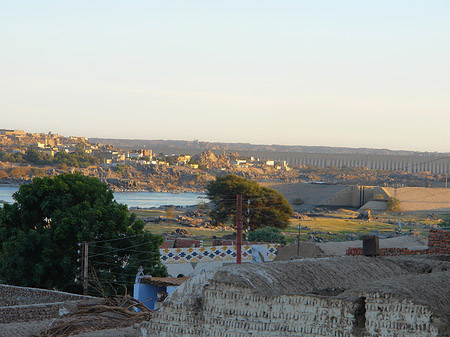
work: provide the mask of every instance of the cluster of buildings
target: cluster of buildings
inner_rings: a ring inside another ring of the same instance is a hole
[[[100,159],[105,165],[115,165],[121,163],[125,164],[130,163],[144,165],[163,165],[188,166],[194,169],[199,169],[199,164],[192,160],[192,156],[187,154],[180,155],[154,154],[151,149],[140,149],[129,151],[114,148],[112,145],[97,144],[93,144],[89,142],[88,138],[80,137],[64,137],[57,134],[47,133],[27,133],[22,130],[14,130],[0,129],[0,146],[2,146],[4,151],[15,153],[19,152],[24,153],[31,146],[37,151],[52,157],[58,152],[75,153],[82,151],[87,154]],[[237,168],[262,167],[272,167],[281,170],[291,170],[285,160],[276,161],[274,160],[261,160],[258,158],[250,157],[247,159],[242,159],[228,158],[227,165]]]

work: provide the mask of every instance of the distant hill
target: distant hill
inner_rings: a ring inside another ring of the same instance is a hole
[[[402,150],[397,151],[386,149],[356,148],[342,147],[316,146],[299,146],[277,145],[270,145],[243,143],[232,143],[204,142],[196,140],[191,141],[181,140],[152,140],[128,139],[88,138],[90,142],[95,143],[109,144],[120,149],[141,149],[145,148],[153,150],[154,153],[181,154],[188,153],[193,154],[202,152],[206,150],[210,150],[214,152],[231,152],[248,151],[255,152],[259,151],[268,152],[273,152],[314,153],[346,154],[395,155],[406,155],[431,156],[442,155],[442,153],[432,152],[434,153]]]

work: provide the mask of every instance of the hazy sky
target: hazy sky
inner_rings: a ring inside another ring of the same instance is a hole
[[[104,0],[50,1],[0,0],[0,128],[21,129],[30,132],[51,132],[70,136],[146,139],[174,139],[275,144],[342,146],[450,152],[450,0],[309,1],[295,0],[248,1]]]

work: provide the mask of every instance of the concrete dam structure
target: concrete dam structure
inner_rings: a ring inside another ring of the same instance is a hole
[[[356,167],[379,170],[398,170],[412,173],[427,172],[434,174],[450,173],[450,155],[432,155],[428,156],[400,155],[348,154],[314,153],[281,152],[259,151],[237,151],[241,156],[256,157],[262,160],[286,161],[289,165],[299,165],[326,168],[331,167],[335,167],[339,168],[348,167],[352,168]]]
[[[373,186],[345,185],[321,184],[293,183],[295,184],[275,184],[270,186],[282,194],[291,204],[296,210],[295,199],[300,199],[305,203],[299,208],[307,206],[326,206],[359,208],[386,211],[386,201],[392,197],[397,198],[401,204],[401,210],[407,212],[450,212],[450,189],[442,188],[408,187],[397,188]]]

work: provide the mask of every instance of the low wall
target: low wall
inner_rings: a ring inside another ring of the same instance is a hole
[[[164,264],[184,263],[215,262],[219,261],[226,262],[236,262],[236,246],[231,245],[229,246],[192,247],[190,248],[170,248],[160,249],[161,261]],[[261,248],[267,249],[267,255],[264,257],[265,261],[272,261],[276,256],[279,244],[260,244]],[[242,245],[242,262],[250,262],[252,259],[252,245]]]
[[[380,248],[379,251],[379,256],[391,256],[414,255],[418,255],[431,254],[430,250],[428,249],[411,250],[407,248]],[[359,247],[349,247],[346,251],[346,255],[350,256],[354,256],[363,255],[363,248]]]
[[[5,285],[0,285],[0,323],[7,323],[55,318],[70,313],[79,301],[94,300],[97,298],[55,291],[33,288],[21,287]]]
[[[430,229],[429,233],[428,244],[428,249],[411,250],[407,248],[379,248],[379,256],[390,256],[413,255],[419,255],[438,254],[436,255],[450,254],[450,230]],[[349,247],[346,251],[346,255],[352,256],[363,255],[363,248],[359,247]]]
[[[0,307],[0,323],[4,324],[7,323],[11,323],[27,321],[42,320],[54,318],[68,314],[75,305],[75,303],[63,302],[58,302],[54,303],[38,304],[28,305],[14,306]]]

